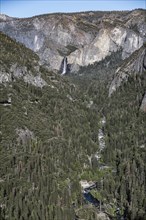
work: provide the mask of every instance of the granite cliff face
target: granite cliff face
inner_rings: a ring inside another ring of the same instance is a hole
[[[64,56],[67,56],[69,65],[71,63],[71,71],[77,71],[79,66],[87,66],[103,59],[114,51],[122,50],[122,59],[124,59],[142,46],[146,38],[145,10],[133,10],[135,11],[117,12],[90,12],[66,14],[52,14],[44,15],[23,19],[11,18],[1,15],[0,20],[0,30],[23,44],[37,53],[41,59],[41,62],[44,63],[52,69],[60,70],[59,69]]]

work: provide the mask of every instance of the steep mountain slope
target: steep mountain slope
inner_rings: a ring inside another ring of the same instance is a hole
[[[39,64],[37,55],[22,45],[17,43],[2,33],[0,34],[1,44],[1,89],[0,104],[1,120],[1,124],[0,171],[0,211],[1,219],[44,219],[74,219],[75,212],[71,204],[78,199],[78,204],[81,203],[79,180],[82,172],[90,166],[88,156],[98,148],[98,141],[93,139],[93,132],[98,132],[98,116],[94,117],[96,121],[96,126],[95,131],[91,130],[92,125],[93,111],[89,111],[88,105],[88,97],[84,97],[77,89],[75,85],[69,82],[58,75],[49,71]]]
[[[146,45],[144,44],[140,49],[136,51],[127,59],[125,59],[125,60],[117,70],[116,70],[114,78],[109,89],[109,96],[111,96],[113,92],[114,92],[118,89],[117,88],[121,86],[121,84],[128,80],[128,78],[132,75],[136,77],[137,74],[142,74],[145,70],[146,72]]]
[[[146,171],[145,161],[146,149],[146,141],[145,137],[146,129],[146,117],[144,112],[140,110],[140,106],[145,92],[146,84],[146,72],[144,72],[140,75],[139,73],[135,78],[133,75],[129,76],[128,80],[119,87],[116,92],[113,93],[105,110],[106,120],[105,135],[106,133],[106,147],[103,158],[104,158],[104,161],[115,168],[115,172],[111,178],[112,181],[107,181],[107,184],[111,183],[111,188],[109,188],[109,192],[117,198],[117,202],[121,208],[126,219],[141,219],[141,220],[146,218],[145,211],[146,206],[145,193],[146,187],[145,183]]]
[[[135,11],[117,12],[90,12],[66,14],[52,14],[37,16],[25,19],[11,19],[13,20],[6,19],[0,23],[0,30],[4,32],[13,38],[22,43],[37,53],[41,59],[43,63],[49,65],[51,69],[55,69],[59,70],[63,57],[67,55],[69,64],[72,66],[71,71],[76,71],[78,66],[86,66],[95,62],[100,61],[103,59],[113,51],[117,51],[122,47],[122,57],[123,59],[127,57],[136,50],[141,47],[146,37],[145,10],[133,10]]]

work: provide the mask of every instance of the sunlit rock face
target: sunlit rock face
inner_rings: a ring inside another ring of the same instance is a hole
[[[86,66],[102,60],[103,59],[114,51],[122,50],[122,59],[129,57],[134,51],[140,48],[145,40],[146,36],[145,10],[133,10],[135,11],[115,12],[92,12],[65,14],[52,14],[37,16],[30,18],[20,19],[14,18],[10,18],[4,15],[0,17],[0,30],[12,37],[37,53],[41,59],[41,62],[47,65],[50,69],[59,70],[63,57],[66,56],[71,67],[72,72],[77,70],[78,72],[79,66]]]
[[[91,181],[88,182],[87,180],[82,180],[81,179],[80,184],[83,190],[84,189],[89,188],[93,186],[94,184],[95,186],[95,182]]]
[[[134,52],[137,49],[141,47],[143,43],[143,39],[131,30],[127,30],[123,28],[119,27],[118,29],[117,27],[111,30],[105,29],[101,29],[98,34],[94,40],[90,45],[86,45],[86,46],[70,54],[69,58],[69,62],[72,63],[76,63],[81,66],[86,66],[102,60],[103,59],[107,56],[111,54],[111,52],[116,52],[116,51],[121,49],[122,47],[122,58],[124,59]]]

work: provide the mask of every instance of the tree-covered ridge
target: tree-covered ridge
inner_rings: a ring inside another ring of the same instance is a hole
[[[1,64],[6,68],[9,70],[10,66],[14,63],[18,63],[21,66],[26,66],[31,63],[32,63],[32,67],[34,65],[34,61],[38,61],[39,60],[38,56],[29,49],[24,46],[24,45],[17,42],[6,35],[4,33],[0,32],[0,45],[1,51],[0,56]]]
[[[146,73],[141,74],[143,75],[138,75],[134,80],[134,77],[130,77],[127,83],[123,84],[116,93],[110,98],[109,103],[106,110],[106,117],[107,121],[105,129],[106,137],[106,147],[103,158],[107,162],[114,165],[116,171],[113,183],[115,187],[113,191],[110,192],[115,194],[114,195],[117,199],[117,201],[123,209],[123,211],[127,219],[145,219],[146,217],[145,213],[146,203],[145,197],[146,189],[145,181],[146,173],[145,159],[146,147],[146,139],[145,135],[146,131],[146,115],[140,110],[140,106],[146,86]]]

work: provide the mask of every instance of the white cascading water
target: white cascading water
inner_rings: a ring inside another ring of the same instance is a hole
[[[68,58],[64,57],[63,62],[63,68],[62,75],[66,74],[67,68],[67,59]]]

